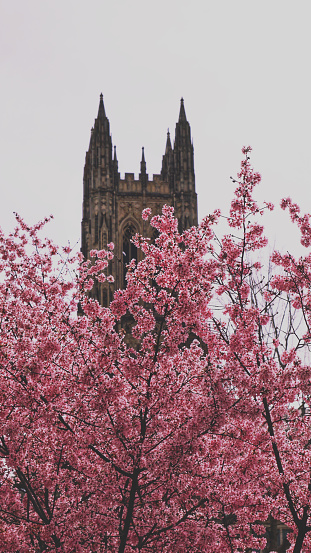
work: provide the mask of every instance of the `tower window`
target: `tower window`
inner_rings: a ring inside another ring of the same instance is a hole
[[[124,231],[123,240],[123,282],[124,288],[126,285],[126,278],[127,266],[133,258],[137,261],[137,249],[135,245],[131,242],[132,236],[136,233],[136,229],[130,224]]]

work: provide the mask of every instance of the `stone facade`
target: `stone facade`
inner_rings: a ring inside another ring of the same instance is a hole
[[[161,173],[153,176],[152,181],[146,171],[144,148],[143,147],[139,178],[135,180],[134,173],[125,173],[124,180],[120,176],[115,145],[113,151],[109,121],[105,112],[102,93],[101,93],[97,118],[91,133],[89,148],[85,156],[82,231],[82,252],[87,259],[91,249],[105,249],[108,242],[115,243],[114,258],[111,269],[115,284],[97,284],[92,294],[104,306],[108,306],[115,289],[124,288],[126,267],[129,260],[140,255],[131,242],[131,236],[137,232],[152,238],[150,225],[142,220],[141,214],[143,209],[150,207],[153,215],[160,213],[164,204],[173,206],[179,221],[180,231],[197,223],[197,197],[195,189],[194,154],[190,126],[186,117],[183,98],[181,100],[179,118],[176,124],[174,146],[172,147],[169,131],[167,135],[166,148],[163,156]]]

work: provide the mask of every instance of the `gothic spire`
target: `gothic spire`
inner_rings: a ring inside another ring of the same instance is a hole
[[[92,128],[89,149],[86,156],[86,167],[88,174],[88,188],[99,188],[105,186],[109,182],[109,178],[113,173],[113,164],[112,143],[111,139],[109,121],[106,115],[103,100],[103,94],[100,94],[98,113],[94,123],[94,127]]]
[[[165,153],[166,154],[171,151],[172,151],[172,147],[170,137],[170,133],[168,128],[167,135],[167,139]]]
[[[139,174],[140,179],[145,186],[148,179],[148,177],[146,171],[146,164],[144,151],[144,147],[142,147],[142,156],[140,166],[140,176]]]
[[[112,165],[113,167],[113,180],[114,188],[117,189],[119,184],[119,177],[118,166],[118,162],[116,150],[116,146],[114,146],[114,153]]]
[[[144,151],[144,147],[142,147],[142,157],[140,166],[141,170],[141,174],[146,174],[146,164]]]
[[[114,144],[114,150],[113,163],[114,171],[117,175],[118,171],[118,162],[116,150],[116,146]]]
[[[186,121],[187,121],[186,116],[184,105],[184,101],[183,97],[181,98],[180,109],[179,118],[179,122]]]
[[[175,130],[174,153],[174,173],[175,185],[181,189],[185,185],[181,183],[188,183],[189,189],[194,190],[194,183],[195,175],[194,177],[193,146],[191,140],[191,132],[189,122],[187,121],[183,98],[181,98],[179,117]]]
[[[181,97],[180,111],[179,115],[179,119],[176,125],[175,133],[175,137],[174,150],[176,150],[176,148],[185,152],[191,149],[191,134],[189,122],[187,120],[184,105],[184,101]]]
[[[106,118],[105,110],[103,100],[103,95],[101,92],[100,96],[100,100],[98,112],[98,118]]]
[[[171,185],[173,181],[173,153],[169,130],[168,128],[167,135],[167,136],[165,152],[162,159],[162,165],[161,174],[163,179],[171,181]]]

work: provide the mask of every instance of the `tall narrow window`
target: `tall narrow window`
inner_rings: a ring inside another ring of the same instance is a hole
[[[131,225],[130,225],[125,228],[123,239],[123,286],[126,287],[126,278],[127,266],[133,258],[137,261],[137,249],[135,245],[131,242],[132,236],[136,233],[136,229]]]

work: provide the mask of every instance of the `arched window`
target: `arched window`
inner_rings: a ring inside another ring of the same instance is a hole
[[[127,266],[133,258],[137,261],[137,249],[135,245],[131,242],[132,236],[136,234],[136,230],[132,224],[129,224],[124,230],[122,247],[123,247],[122,255],[123,261],[123,282],[124,288],[126,285],[126,278]]]

